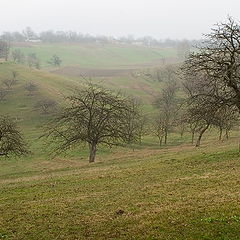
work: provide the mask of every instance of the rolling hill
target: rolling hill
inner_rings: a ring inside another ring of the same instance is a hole
[[[49,157],[47,146],[39,137],[42,133],[42,126],[52,115],[41,113],[35,106],[41,99],[48,98],[62,105],[63,95],[68,94],[75,87],[81,87],[87,77],[107,87],[136,97],[143,103],[145,115],[152,111],[151,104],[155,95],[162,89],[162,83],[143,77],[134,77],[133,72],[142,68],[154,67],[164,52],[155,53],[139,47],[129,49],[121,47],[100,46],[52,46],[35,44],[34,46],[20,46],[24,52],[36,52],[44,63],[54,53],[61,55],[64,65],[60,68],[45,68],[38,70],[12,63],[0,63],[0,89],[6,89],[2,81],[12,78],[12,73],[17,72],[16,83],[8,89],[6,98],[0,102],[0,114],[8,114],[15,117],[30,147],[32,154],[19,158],[0,158],[0,239],[13,240],[58,239],[62,240],[109,239],[187,240],[206,239],[210,240],[239,239],[240,232],[239,227],[240,218],[239,201],[239,177],[240,171],[237,132],[233,132],[230,139],[226,141],[217,141],[216,133],[213,129],[207,133],[208,139],[204,138],[202,148],[195,148],[190,143],[190,134],[186,133],[182,138],[179,133],[171,133],[169,145],[160,147],[155,136],[145,136],[142,145],[114,147],[110,149],[103,146],[99,149],[96,163],[88,164],[86,159],[88,154],[87,146],[81,146],[77,149],[53,159]],[[26,90],[26,84],[31,82],[37,86],[31,94]]]
[[[109,44],[105,45],[99,44],[74,44],[64,43],[60,44],[30,43],[24,43],[18,44],[16,42],[13,46],[12,50],[16,49],[20,49],[25,55],[32,53],[36,53],[40,60],[41,64],[44,68],[50,67],[48,63],[53,54],[57,54],[62,60],[62,66],[69,66],[76,65],[84,68],[123,68],[149,66],[155,66],[160,64],[163,60],[176,58],[176,50],[172,48],[146,47],[142,46],[126,45],[113,45]]]

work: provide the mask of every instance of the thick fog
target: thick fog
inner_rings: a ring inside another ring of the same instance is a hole
[[[30,26],[33,30],[38,31],[53,29],[54,30],[70,30],[97,35],[109,35],[113,36],[132,35],[137,37],[144,36],[151,36],[162,39],[166,38],[179,39],[185,38],[190,39],[201,38],[202,33],[207,33],[215,22],[224,21],[229,15],[238,20],[240,5],[240,0],[203,0],[199,1],[195,0],[20,0],[0,0],[1,5],[0,24],[0,32],[7,31],[23,30],[26,26]]]

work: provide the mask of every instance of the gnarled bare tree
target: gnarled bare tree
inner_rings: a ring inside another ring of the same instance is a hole
[[[69,149],[82,143],[87,143],[89,146],[89,163],[94,162],[98,144],[104,144],[110,146],[124,142],[134,141],[137,137],[137,133],[131,124],[132,116],[137,116],[138,109],[135,104],[134,107],[129,98],[110,91],[92,83],[89,83],[86,88],[78,90],[73,94],[66,98],[66,100],[70,105],[63,109],[60,113],[52,122],[47,132],[46,136],[58,144],[54,151],[56,153],[60,153]],[[126,133],[126,129],[127,125],[131,128],[128,135]],[[129,120],[125,119],[130,116]]]
[[[235,108],[240,112],[240,27],[239,23],[230,18],[226,23],[217,24],[210,34],[206,35],[206,40],[201,47],[198,47],[197,51],[191,54],[185,62],[183,66],[183,70],[188,87],[190,86],[189,91],[191,98],[207,99],[214,104],[231,106]],[[200,77],[202,81],[198,81]]]

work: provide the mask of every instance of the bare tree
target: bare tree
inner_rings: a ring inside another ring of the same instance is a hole
[[[12,76],[10,78],[6,79],[5,78],[2,82],[6,87],[8,90],[12,88],[11,87],[17,83],[17,79],[18,73],[17,71],[12,71],[11,74],[12,72]]]
[[[129,102],[129,98],[125,97],[120,94],[116,94],[97,85],[89,83],[86,88],[77,90],[76,93],[66,98],[70,105],[63,110],[51,123],[46,135],[49,138],[59,145],[54,150],[55,153],[60,153],[80,144],[81,143],[87,143],[89,146],[89,163],[94,162],[98,145],[103,144],[110,146],[123,142],[128,142],[128,139],[123,130],[126,125],[125,116],[132,110],[132,102]],[[135,139],[134,132],[131,136],[131,140]]]
[[[161,121],[163,125],[164,123],[164,143],[167,144],[167,140],[170,129],[172,128],[177,118],[177,114],[180,108],[181,102],[180,104],[180,99],[178,99],[176,95],[178,88],[178,87],[175,81],[169,81],[166,83],[166,87],[162,89],[162,91],[161,95],[156,98],[154,106],[155,105],[158,109],[159,110],[161,117]]]
[[[128,106],[124,112],[123,110],[122,122],[120,127],[122,127],[122,135],[124,136],[125,140],[125,142],[129,144],[137,142],[141,142],[141,138],[142,138],[144,124],[143,117],[139,109],[140,109],[140,104],[137,100],[133,99],[129,99]]]
[[[8,59],[9,54],[10,46],[9,42],[4,40],[0,40],[0,59],[3,58],[6,62]]]
[[[219,110],[216,114],[215,119],[214,126],[218,128],[219,130],[219,141],[222,140],[223,140],[223,133],[225,130],[225,138],[228,139],[229,133],[230,131],[233,127],[238,125],[238,118],[239,116],[234,109],[230,108],[227,106],[220,108]]]
[[[209,102],[208,99],[198,99],[200,98],[192,99],[190,97],[189,102],[188,115],[191,126],[194,131],[194,133],[197,132],[199,133],[195,146],[198,147],[200,146],[201,140],[204,133],[208,130],[210,126],[215,126],[217,123],[219,119],[219,115],[221,114],[221,105],[216,105],[212,103],[214,102]]]
[[[162,147],[162,142],[163,138],[165,135],[165,120],[161,114],[160,112],[155,118],[153,122],[153,131],[154,135],[158,137],[160,147],[161,145]]]
[[[168,64],[163,67],[159,68],[156,73],[156,76],[159,82],[168,82],[166,83],[172,82],[176,82],[178,78],[178,73],[177,75],[178,67],[176,65],[170,64]]]
[[[139,127],[138,133],[139,139],[139,143],[142,144],[142,140],[144,135],[148,134],[150,132],[148,128],[148,117],[141,112],[138,120],[138,129]]]
[[[14,49],[12,52],[12,57],[14,62],[20,64],[20,63],[24,63],[25,61],[25,56],[23,52],[19,49]]]
[[[8,91],[8,90],[4,88],[0,88],[0,101],[4,101],[9,92]]]
[[[29,27],[27,27],[23,30],[23,34],[25,38],[25,40],[29,40],[33,39],[37,37],[37,34]]]
[[[37,85],[36,84],[32,82],[27,82],[29,83],[26,83],[24,87],[25,89],[28,93],[27,95],[30,96],[32,96],[37,89]]]
[[[35,106],[36,109],[40,109],[43,114],[49,114],[51,110],[52,111],[55,107],[56,105],[56,101],[55,101],[51,99],[45,98],[47,99],[43,99],[37,102],[37,104]]]
[[[190,54],[183,67],[185,78],[189,85],[194,86],[190,90],[192,98],[207,99],[214,104],[233,106],[240,112],[240,66],[239,62],[240,56],[240,25],[230,17],[226,23],[217,24],[210,34],[206,35],[207,39],[202,46],[198,48],[195,52]],[[202,81],[198,81],[200,77]]]
[[[36,53],[30,53],[29,55],[28,53],[27,60],[28,65],[30,68],[34,67],[32,68],[40,69],[40,61],[37,56]]]
[[[189,127],[191,134],[191,143],[194,144],[195,135],[196,131],[197,133],[198,127],[199,126],[201,121],[196,119],[191,119],[191,117],[188,121]]]
[[[55,67],[60,67],[61,63],[62,63],[62,61],[59,56],[58,57],[55,53],[50,60],[48,62],[49,64]]]
[[[14,155],[18,156],[25,155],[29,153],[27,146],[24,140],[23,139],[22,135],[19,131],[16,125],[16,124],[10,117],[6,116],[0,116],[0,156],[5,156]]]

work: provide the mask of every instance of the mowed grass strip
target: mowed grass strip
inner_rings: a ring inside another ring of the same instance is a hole
[[[240,182],[239,178],[240,170],[240,157],[234,139],[225,143],[205,146],[199,149],[189,146],[171,147],[167,149],[157,150],[142,149],[134,151],[122,151],[107,157],[92,165],[87,164],[76,165],[69,167],[69,161],[62,162],[62,168],[46,172],[36,171],[36,174],[28,178],[23,176],[10,179],[1,178],[0,189],[0,235],[2,239],[195,239],[239,239],[240,233],[240,210],[239,206],[240,194]]]

